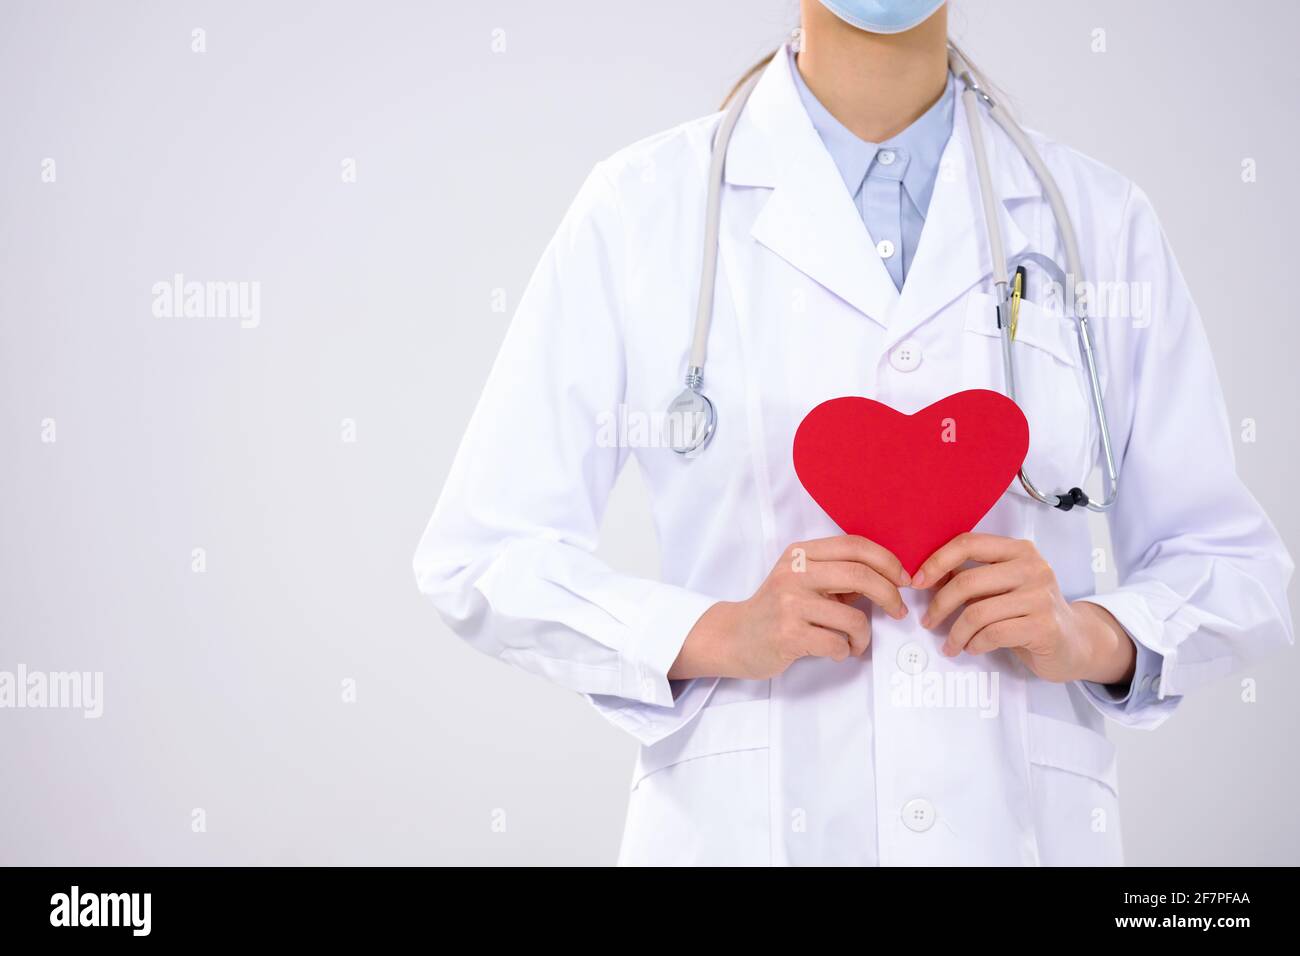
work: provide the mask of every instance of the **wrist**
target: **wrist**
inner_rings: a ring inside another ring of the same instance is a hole
[[[1084,672],[1081,679],[1104,685],[1125,685],[1132,681],[1136,664],[1136,646],[1133,640],[1114,617],[1105,608],[1087,601],[1078,601],[1070,604],[1086,635],[1087,652]]]
[[[717,602],[704,612],[687,635],[681,649],[668,674],[669,679],[682,680],[704,677],[718,677],[725,676],[728,640],[734,629],[734,620],[740,606],[737,602]]]

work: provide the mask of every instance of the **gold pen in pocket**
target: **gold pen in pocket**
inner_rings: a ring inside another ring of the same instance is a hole
[[[1012,340],[1016,338],[1021,300],[1023,296],[1027,275],[1025,267],[1021,265],[1016,268],[1012,288],[1010,308],[1010,336]]]

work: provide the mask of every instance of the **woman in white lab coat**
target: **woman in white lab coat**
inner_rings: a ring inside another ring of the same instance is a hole
[[[707,383],[720,426],[706,453],[689,459],[664,446],[653,424],[680,388],[692,332],[714,114],[645,140],[596,165],[548,247],[524,295],[416,556],[416,578],[453,630],[478,649],[588,696],[598,712],[640,742],[620,860],[625,863],[782,864],[1110,864],[1122,861],[1114,754],[1103,723],[1157,727],[1185,693],[1292,638],[1285,591],[1292,565],[1275,531],[1235,474],[1229,424],[1200,318],[1145,194],[1118,173],[1034,135],[1075,222],[1086,272],[1099,288],[1128,290],[1142,307],[1095,321],[1099,374],[1123,481],[1108,523],[1118,587],[1098,594],[1090,521],[1035,502],[1014,482],[975,530],[943,547],[911,579],[883,546],[843,535],[802,487],[791,463],[792,436],[809,409],[834,396],[865,395],[910,414],[961,388],[1005,389],[990,262],[967,116],[956,109],[901,290],[809,112],[823,108],[865,142],[884,142],[931,109],[948,85],[942,3],[804,1],[801,52],[775,54],[741,114],[727,157]],[[1049,281],[1065,255],[1036,176],[999,127],[982,126],[1009,261],[1031,264],[1015,346],[1019,401],[1031,425],[1027,471],[1051,489],[1081,485],[1097,463],[1099,438],[1072,325]],[[649,491],[662,554],[662,581],[618,574],[593,556],[606,499],[628,457],[635,457]]]

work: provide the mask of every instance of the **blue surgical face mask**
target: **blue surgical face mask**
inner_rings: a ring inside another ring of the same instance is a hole
[[[917,26],[935,13],[946,0],[820,0],[823,5],[842,20],[858,28],[871,33],[890,34],[903,32]]]

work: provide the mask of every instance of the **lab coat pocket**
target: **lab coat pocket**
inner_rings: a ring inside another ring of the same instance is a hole
[[[1012,349],[1018,403],[1030,426],[1030,447],[1025,463],[1027,475],[1044,494],[1058,493],[1083,484],[1091,468],[1094,431],[1085,375],[1072,319],[1024,299],[1021,303],[1016,337]],[[976,292],[968,298],[963,345],[963,388],[989,388],[1006,394],[1007,389],[1003,361],[1002,331],[997,327],[994,295]],[[1011,492],[1027,497],[1019,481],[1012,482]]]
[[[1115,748],[1102,734],[1083,726],[1030,713],[1027,724],[1027,742],[1037,841],[1042,865],[1122,865]]]
[[[628,814],[619,861],[621,865],[765,865],[770,864],[768,750],[768,699],[757,699],[705,707],[696,721],[683,731],[640,751],[633,777]]]

